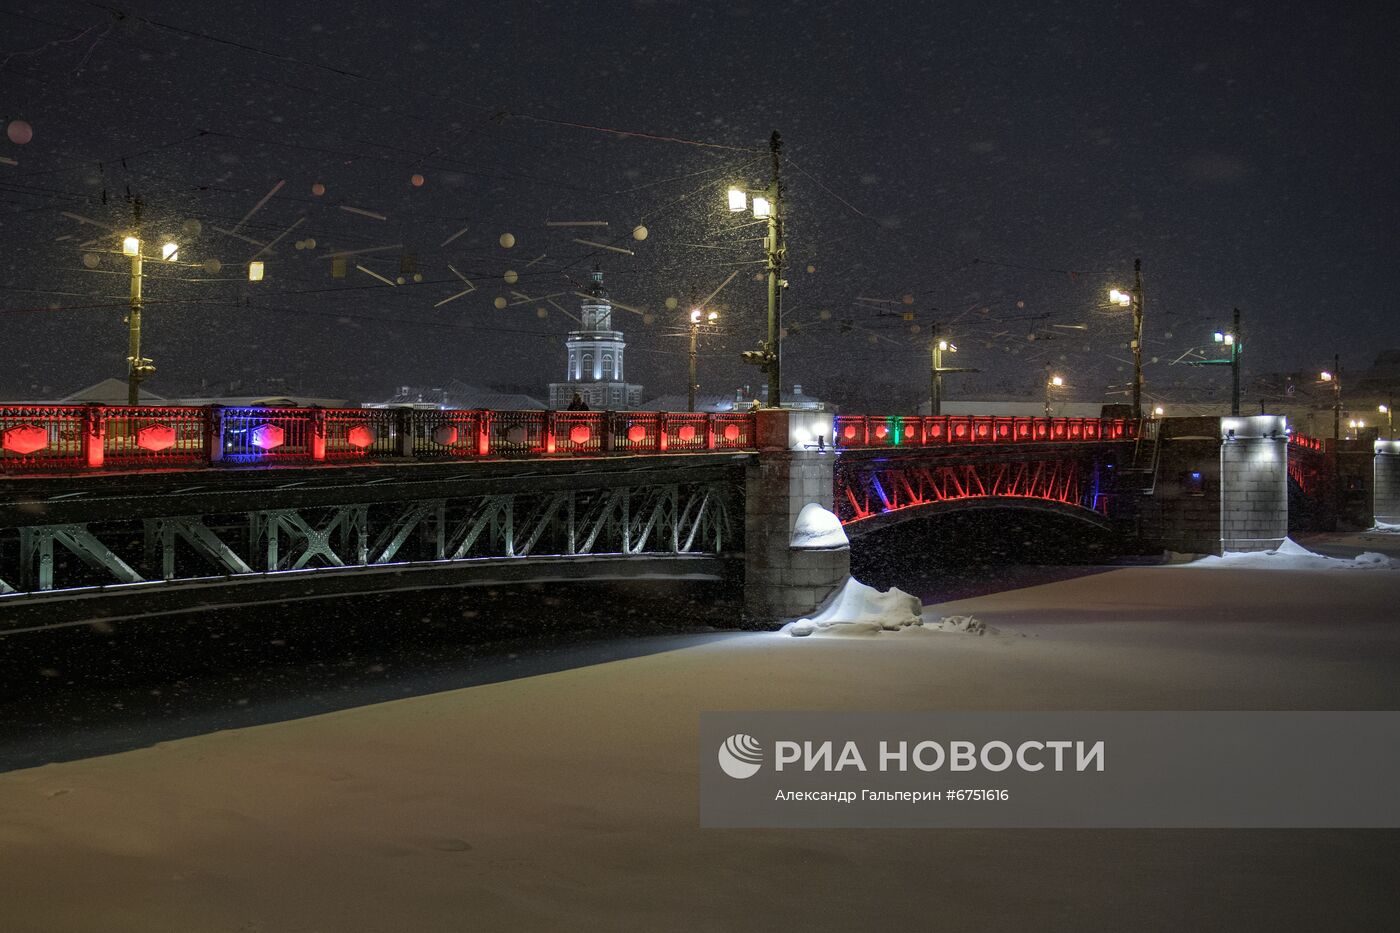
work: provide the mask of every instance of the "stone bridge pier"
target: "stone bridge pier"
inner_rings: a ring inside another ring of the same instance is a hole
[[[1378,440],[1374,444],[1373,479],[1373,515],[1375,521],[1391,524],[1400,524],[1400,440]]]
[[[812,503],[833,512],[835,456],[833,414],[765,408],[757,413],[757,457],[751,458],[745,472],[745,613],[753,622],[770,623],[811,614],[842,586],[850,574],[850,551],[839,525],[828,534],[798,534],[798,519],[805,506]]]

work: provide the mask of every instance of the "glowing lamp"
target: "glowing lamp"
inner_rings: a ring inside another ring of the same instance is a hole
[[[1110,302],[1125,307],[1129,306],[1132,300],[1129,294],[1115,288],[1110,290],[1109,295]]]
[[[262,281],[264,277],[264,263],[261,261],[251,261],[248,266],[248,280],[254,282]]]
[[[365,449],[372,445],[375,440],[375,430],[367,424],[357,424],[349,429],[346,436],[347,443],[356,448]]]
[[[1320,377],[1321,381],[1325,382],[1329,382],[1333,380],[1333,374],[1328,371],[1324,371],[1320,373]]]
[[[698,323],[702,320],[703,313],[700,309],[694,309],[690,313],[690,318],[692,323]]]
[[[696,430],[694,426],[688,424],[682,426],[677,430],[676,435],[679,441],[686,443],[693,441],[696,435]]]
[[[1156,406],[1153,410],[1154,415],[1158,416],[1162,416],[1164,413],[1164,408],[1161,406]]]
[[[161,250],[163,260],[172,261],[178,260],[178,244],[168,241],[163,244]]]
[[[254,446],[264,451],[271,450],[283,445],[285,441],[285,431],[280,426],[264,423],[253,429],[250,436]]]
[[[122,249],[124,255],[133,257],[140,255],[141,243],[140,239],[134,236],[124,237]]]
[[[1378,413],[1389,413],[1390,411],[1389,407],[1385,404],[1379,404],[1378,407]]]
[[[48,432],[42,427],[31,424],[22,424],[4,431],[0,438],[0,445],[3,449],[20,455],[31,454],[48,446]]]
[[[737,188],[732,187],[728,189],[728,206],[731,213],[743,212],[747,207],[747,200],[745,192]]]
[[[639,443],[645,439],[646,435],[646,429],[643,425],[635,424],[629,427],[627,434],[628,441],[632,443]]]
[[[711,323],[715,322],[718,318],[718,313],[714,311],[710,311],[707,316],[707,320]]]
[[[764,197],[755,195],[753,199],[753,216],[760,219],[765,218],[770,216],[772,212],[771,203]]]
[[[591,429],[586,425],[579,424],[574,426],[570,429],[569,436],[570,442],[576,445],[582,445],[587,443],[591,437]]]
[[[857,433],[857,428],[853,425],[846,425],[842,430],[842,436],[848,440],[851,440],[855,438]]]
[[[139,447],[154,452],[158,452],[174,446],[176,438],[176,432],[171,426],[157,423],[141,428],[137,433],[137,443]]]
[[[1225,335],[1221,332],[1218,331],[1213,334],[1214,342],[1219,343],[1223,343],[1225,339]]]
[[[740,430],[738,425],[730,424],[725,427],[723,432],[723,436],[726,441],[732,442],[737,441],[740,435]]]
[[[1055,375],[1050,380],[1050,384],[1055,387],[1061,387],[1064,385],[1062,377]]]
[[[941,351],[947,351],[950,345],[947,340],[940,340],[938,343],[938,349]]]

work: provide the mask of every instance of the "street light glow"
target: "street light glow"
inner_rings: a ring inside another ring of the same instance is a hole
[[[731,186],[728,190],[728,206],[731,213],[743,212],[747,207],[747,199],[744,191]]]
[[[690,320],[694,323],[698,323],[702,320],[703,312],[699,309],[692,309],[690,313]]]
[[[127,256],[139,256],[141,248],[141,243],[140,239],[134,236],[126,236],[123,241],[123,254]]]
[[[1233,333],[1226,333],[1223,340],[1224,344],[1228,346],[1235,344],[1235,337]]]
[[[1062,387],[1064,383],[1062,377],[1058,375],[1053,375],[1050,380],[1050,385],[1057,387]]]
[[[1390,411],[1389,407],[1385,404],[1379,404],[1378,407],[1378,413],[1388,414]]]
[[[1154,407],[1154,415],[1159,416],[1164,415],[1164,409],[1161,405]]]
[[[1333,374],[1329,371],[1322,371],[1320,374],[1320,379],[1324,382],[1331,382],[1333,379]]]
[[[264,263],[261,261],[251,261],[248,266],[248,280],[255,282],[262,281],[264,276]]]
[[[1214,342],[1219,343],[1223,343],[1225,339],[1225,335],[1221,331],[1216,331],[1213,336]]]
[[[946,340],[940,340],[938,343],[938,349],[941,351],[948,351],[950,346],[949,342]]]
[[[178,244],[167,240],[162,246],[162,259],[169,261],[175,261],[178,257]]]
[[[760,219],[769,217],[771,213],[771,205],[766,197],[755,195],[753,198],[753,216]]]
[[[710,311],[707,316],[707,320],[712,323],[716,321],[719,317],[718,312],[714,311]]]
[[[1125,307],[1129,306],[1132,300],[1130,294],[1115,288],[1110,290],[1109,296],[1110,301],[1118,305]]]

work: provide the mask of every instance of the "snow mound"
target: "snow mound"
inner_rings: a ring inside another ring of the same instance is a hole
[[[791,547],[799,549],[812,549],[840,547],[849,545],[849,540],[837,516],[815,502],[804,505],[797,518],[790,543]]]
[[[1220,556],[1208,556],[1192,563],[1192,567],[1223,567],[1237,569],[1321,570],[1344,569],[1400,569],[1400,562],[1375,552],[1365,552],[1351,559],[1335,558],[1315,553],[1294,542],[1291,538],[1285,538],[1282,544],[1275,550],[1248,552],[1228,552]]]
[[[895,631],[908,626],[917,626],[921,624],[922,605],[917,598],[896,588],[883,593],[851,577],[831,601],[817,614],[785,626],[783,630],[795,636],[817,634],[875,634],[881,631]]]
[[[1378,520],[1373,527],[1366,532],[1369,534],[1400,534],[1400,524],[1396,524],[1384,522]]]
[[[980,636],[986,634],[989,630],[985,623],[970,615],[954,615],[942,617],[937,623],[925,619],[923,624],[924,628],[938,631],[964,633]]]
[[[952,616],[925,619],[919,599],[896,588],[883,592],[850,577],[838,593],[822,611],[811,617],[798,620],[780,630],[795,637],[818,636],[868,636],[888,632],[915,634],[945,632],[981,635],[990,630],[982,622],[971,616]]]

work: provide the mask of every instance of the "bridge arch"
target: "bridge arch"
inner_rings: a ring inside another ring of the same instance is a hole
[[[950,513],[974,510],[1019,510],[1066,517],[1105,531],[1113,531],[1113,526],[1104,515],[1078,504],[1071,504],[1049,499],[989,495],[928,502],[894,509],[843,522],[843,527],[848,537],[854,539],[912,520],[924,519]]]

